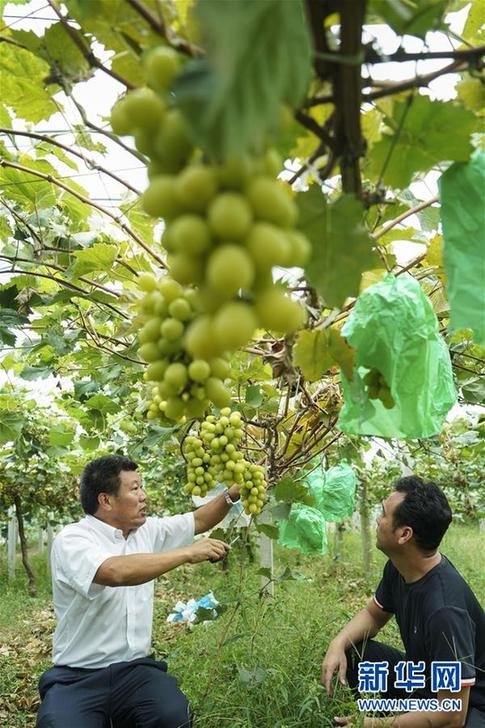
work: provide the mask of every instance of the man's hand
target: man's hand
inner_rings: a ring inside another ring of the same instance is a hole
[[[193,543],[189,548],[189,563],[193,564],[208,560],[214,562],[223,559],[231,547],[227,543],[217,539],[208,538],[204,537]]]
[[[339,728],[353,728],[354,723],[353,722],[351,717],[349,716],[337,716],[333,718],[333,724]]]
[[[334,673],[337,672],[342,685],[346,685],[346,680],[347,660],[345,650],[338,644],[332,642],[328,649],[322,664],[321,678],[321,682],[326,688],[327,695],[331,695],[331,682]]]

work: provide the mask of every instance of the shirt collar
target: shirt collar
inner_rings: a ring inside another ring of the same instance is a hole
[[[109,539],[114,542],[124,539],[122,531],[108,524],[103,521],[92,515],[88,514],[85,519],[89,525]]]

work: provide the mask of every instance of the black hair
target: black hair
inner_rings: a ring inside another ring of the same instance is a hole
[[[405,494],[405,498],[395,509],[393,517],[393,524],[395,528],[406,525],[412,527],[416,545],[422,550],[427,552],[436,550],[452,520],[452,513],[448,500],[440,488],[433,482],[425,482],[418,476],[409,476],[398,479],[394,485],[394,490]]]
[[[117,496],[120,484],[120,480],[119,476],[122,471],[132,471],[137,470],[138,466],[136,463],[125,457],[117,455],[115,456],[104,456],[89,462],[84,468],[80,480],[80,498],[81,504],[85,513],[93,515],[97,510],[99,505],[98,498],[99,494],[103,492]]]

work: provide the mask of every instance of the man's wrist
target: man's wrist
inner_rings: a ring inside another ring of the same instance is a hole
[[[239,488],[237,485],[232,485],[231,487],[226,489],[223,494],[227,504],[231,506],[237,501],[238,501],[240,497]]]

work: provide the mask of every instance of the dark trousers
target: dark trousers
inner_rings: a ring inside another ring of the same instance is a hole
[[[45,672],[39,680],[39,690],[42,701],[37,717],[36,728],[109,728],[111,718],[113,728],[188,728],[192,725],[188,700],[177,686],[176,679],[167,673],[167,664],[147,657],[131,661],[116,663],[105,668],[91,669],[56,666]]]
[[[358,669],[359,663],[364,661],[373,662],[387,661],[389,665],[389,678],[387,691],[379,693],[385,698],[409,698],[410,694],[403,689],[395,688],[392,683],[392,677],[394,673],[394,667],[399,661],[406,660],[405,653],[388,645],[372,640],[359,643],[347,651],[347,681],[355,696],[359,697],[358,688]],[[485,728],[485,713],[477,708],[469,707],[465,728]],[[412,697],[426,698],[435,697],[437,695],[426,689],[420,689],[413,692]]]

